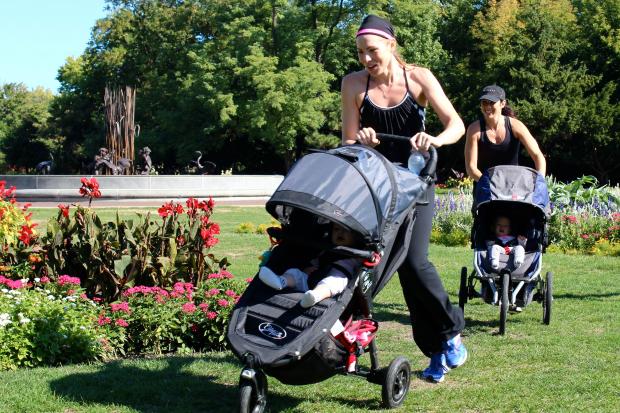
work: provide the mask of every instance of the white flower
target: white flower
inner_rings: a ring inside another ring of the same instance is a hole
[[[54,295],[50,295],[52,294],[48,295],[47,297],[49,300],[53,300],[55,299]]]
[[[10,291],[6,288],[2,288],[4,289],[0,290],[1,291],[4,293],[8,293]]]
[[[7,313],[4,313],[0,314],[0,327],[3,327],[7,325],[12,323],[12,321],[10,319],[10,315]]]
[[[40,278],[39,277],[35,277],[34,280],[35,282],[39,283],[40,282]]]
[[[25,317],[22,313],[18,313],[19,322],[22,324],[26,324],[31,321],[29,318]]]

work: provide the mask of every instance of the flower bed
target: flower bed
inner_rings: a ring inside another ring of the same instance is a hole
[[[180,352],[219,350],[225,347],[225,333],[230,311],[244,289],[247,282],[236,279],[227,271],[208,275],[206,281],[197,289],[190,283],[177,282],[171,290],[157,287],[135,286],[124,291],[120,300],[107,304],[98,299],[90,300],[80,286],[78,278],[64,275],[53,281],[46,277],[36,278],[33,282],[9,279],[0,275],[0,370],[110,359],[123,356]]]

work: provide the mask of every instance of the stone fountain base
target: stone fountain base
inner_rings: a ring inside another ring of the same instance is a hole
[[[194,197],[199,198],[216,197],[220,198],[229,197],[270,197],[283,179],[283,175],[151,175],[147,176],[127,175],[119,176],[96,176],[102,195],[102,199],[126,200],[131,199],[166,199]],[[82,199],[78,191],[81,186],[80,180],[82,176],[74,175],[0,175],[0,181],[6,181],[7,187],[16,186],[16,198],[21,202],[26,201],[67,201]]]

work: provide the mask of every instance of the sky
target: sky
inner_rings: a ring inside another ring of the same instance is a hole
[[[83,53],[90,38],[91,29],[95,24],[96,20],[106,16],[105,0],[0,0],[0,85],[7,83],[23,83],[30,89],[40,86],[51,90],[56,93],[60,85],[56,79],[59,69],[69,56],[78,57]]]

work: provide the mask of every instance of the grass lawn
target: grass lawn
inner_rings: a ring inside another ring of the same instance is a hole
[[[542,324],[542,306],[534,301],[521,314],[509,314],[505,336],[496,335],[499,325],[499,309],[474,298],[465,308],[467,326],[463,336],[471,357],[464,366],[449,373],[444,384],[433,385],[414,376],[408,397],[400,411],[415,412],[571,412],[620,412],[620,258],[547,254],[543,258],[543,270],[554,272],[554,298],[552,320],[549,326]],[[125,360],[117,362],[0,372],[0,412],[228,412],[236,410],[238,401],[237,384],[241,366],[230,352],[197,355]],[[381,388],[356,377],[336,376],[319,384],[303,386],[284,386],[272,377],[269,381],[268,412],[357,412],[380,411]],[[407,313],[396,276],[379,295],[375,305],[375,318],[381,322],[377,340],[381,365],[387,365],[395,356],[404,355],[410,360],[415,376],[426,366],[427,361],[413,343]],[[262,208],[217,207],[213,218],[222,226],[221,243],[213,250],[217,256],[227,255],[232,261],[231,272],[240,277],[252,276],[256,268],[257,257],[269,244],[264,236],[232,233],[239,222],[269,223],[270,219]],[[467,248],[432,246],[430,254],[443,279],[452,300],[456,304],[460,270],[463,264],[471,268],[472,252]],[[35,209],[35,219],[42,222],[57,211]],[[104,219],[113,217],[114,211],[102,210],[101,214]],[[370,359],[364,356],[360,362],[367,365]]]

